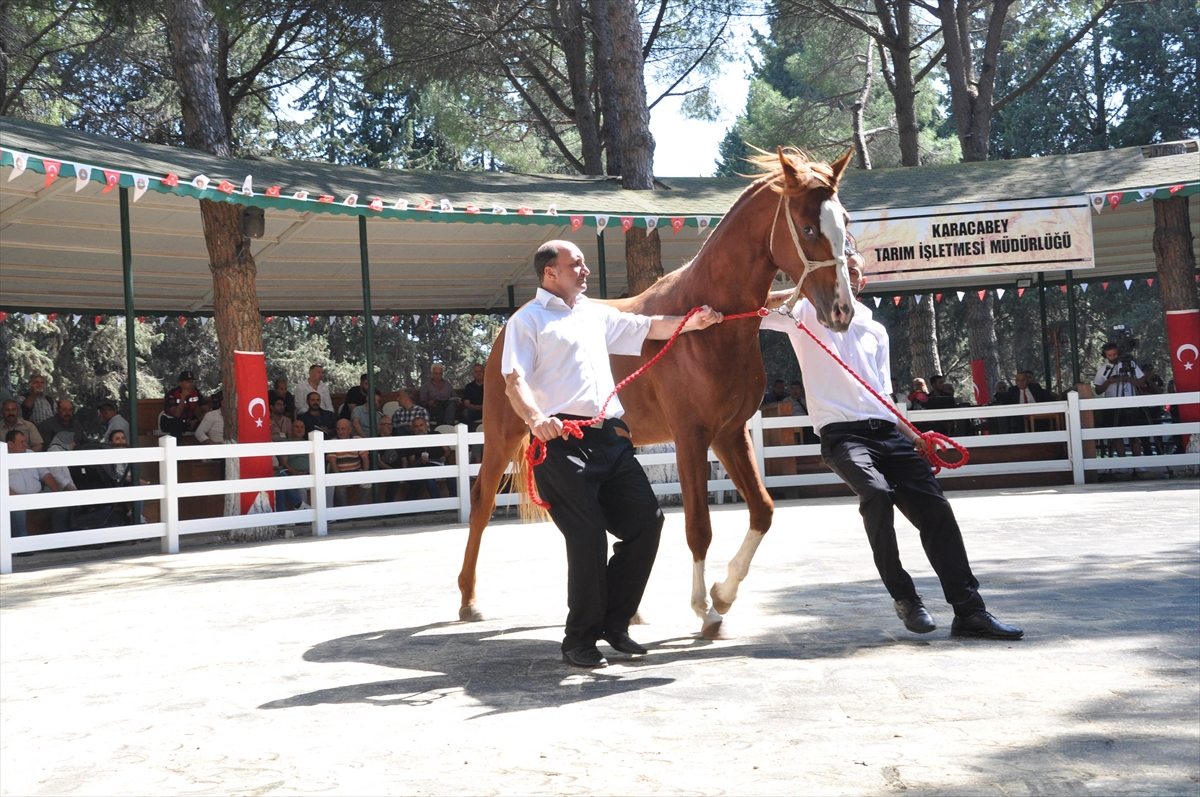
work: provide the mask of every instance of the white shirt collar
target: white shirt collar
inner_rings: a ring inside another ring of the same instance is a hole
[[[563,299],[539,286],[534,299],[546,309],[552,304],[570,310],[573,308],[567,306]],[[587,300],[586,295],[581,293],[575,299],[576,305]]]

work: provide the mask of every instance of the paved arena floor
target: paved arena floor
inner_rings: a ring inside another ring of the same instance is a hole
[[[874,572],[855,503],[845,498],[784,502],[725,626],[732,638],[711,642],[697,639],[698,623],[687,604],[691,569],[680,510],[671,510],[635,637],[654,647],[650,655],[589,673],[566,668],[557,654],[566,593],[563,546],[553,526],[498,520],[485,536],[479,582],[484,623],[458,624],[455,581],[466,531],[460,525],[333,533],[330,538],[212,547],[178,555],[96,560],[20,572],[0,579],[0,794],[842,794],[1017,795],[1200,794],[1200,484],[1191,481],[951,494],[989,610],[1028,631],[1019,643],[950,639],[950,615],[910,525],[900,524],[902,553],[941,628],[924,638],[905,632]],[[715,508],[709,582],[720,576],[745,533],[746,514],[741,504]]]

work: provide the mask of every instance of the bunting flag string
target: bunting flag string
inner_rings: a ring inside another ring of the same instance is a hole
[[[936,293],[934,296],[936,302],[940,303],[942,300],[943,295],[940,293]]]
[[[1127,290],[1129,290],[1130,289],[1132,284],[1132,280],[1124,280],[1124,284]]]
[[[874,296],[874,301],[876,308],[879,308],[881,304],[881,297],[877,296]]]
[[[915,297],[916,302],[917,306],[921,304],[923,298],[923,294],[917,294]]]
[[[1149,278],[1148,277],[1147,282],[1148,287],[1152,287],[1154,282],[1153,278]]]
[[[1018,298],[1022,298],[1025,291],[1025,288],[1018,288],[1017,290],[1018,294]]]
[[[1002,300],[1005,293],[1005,289],[1001,288],[996,289],[997,300]]]
[[[957,291],[956,294],[959,301],[962,302],[964,298],[965,294],[965,292],[961,291]]]
[[[1101,282],[1102,290],[1107,291],[1107,290],[1109,286],[1109,282]]]
[[[902,297],[898,295],[893,297],[894,305],[899,306]]]

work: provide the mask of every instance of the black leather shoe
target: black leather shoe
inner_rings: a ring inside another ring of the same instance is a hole
[[[587,647],[583,647],[563,652],[563,662],[581,668],[593,669],[606,667],[608,662],[594,645]]]
[[[894,602],[896,614],[903,622],[906,628],[913,633],[923,634],[933,632],[937,627],[930,614],[924,606],[920,595],[913,598],[901,599]]]
[[[1001,622],[989,613],[985,611],[979,611],[967,617],[955,617],[951,629],[951,636],[984,638],[991,639],[1011,640],[1020,639],[1024,633],[1022,629]]]
[[[627,632],[617,631],[605,633],[602,638],[612,647],[617,651],[628,654],[635,654],[642,655],[648,653],[648,649],[635,641],[629,636]]]

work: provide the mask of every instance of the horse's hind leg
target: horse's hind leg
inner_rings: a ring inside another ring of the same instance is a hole
[[[722,621],[720,614],[709,604],[705,579],[705,562],[712,535],[707,499],[707,484],[709,472],[707,457],[707,445],[701,440],[687,441],[683,435],[676,435],[676,459],[685,511],[686,539],[693,556],[693,581],[690,602],[692,609],[702,621],[701,635],[709,640],[718,637]]]
[[[476,573],[482,535],[496,506],[496,494],[510,461],[520,441],[520,436],[510,439],[500,439],[498,434],[496,440],[490,440],[485,437],[485,443],[480,471],[471,490],[471,508],[469,520],[469,533],[462,568],[458,577],[458,585],[461,593],[460,620],[470,622],[482,620],[482,615],[476,607]]]
[[[773,516],[773,502],[766,490],[758,471],[748,428],[744,426],[713,441],[712,448],[719,458],[748,505],[750,520],[749,530],[738,552],[729,563],[726,581],[715,583],[710,592],[715,610],[722,614],[726,614],[736,599],[740,583],[746,578],[753,558],[765,534],[770,528]]]

